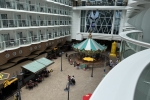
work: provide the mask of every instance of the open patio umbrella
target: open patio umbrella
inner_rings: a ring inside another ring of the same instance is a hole
[[[89,100],[92,95],[93,94],[88,93],[90,94],[84,95],[82,100]]]
[[[84,57],[83,60],[88,61],[94,61],[96,59],[89,57]]]
[[[83,60],[91,62],[92,62],[96,59],[89,57],[84,57]],[[93,77],[93,64],[92,66],[92,70],[91,77]]]
[[[101,45],[94,40],[93,41],[92,36],[90,32],[88,39],[87,39],[82,42],[78,44],[73,44],[73,47],[75,51],[85,53],[89,55],[93,55],[95,53],[99,53],[106,50],[107,48],[107,46],[103,45]]]

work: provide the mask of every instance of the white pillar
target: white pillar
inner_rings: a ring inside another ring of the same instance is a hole
[[[111,35],[113,35],[114,28],[115,24],[115,17],[116,11],[114,11],[113,19],[112,24],[111,31]]]
[[[120,21],[119,31],[119,35],[122,31],[123,33],[123,27],[125,26],[126,14],[126,10],[123,10],[122,13]]]
[[[72,24],[71,29],[72,27],[72,33],[71,31],[72,35],[71,33],[71,39],[76,39],[76,36],[79,32],[80,34],[80,25],[81,15],[81,11],[79,10],[75,11],[73,11],[72,18]]]

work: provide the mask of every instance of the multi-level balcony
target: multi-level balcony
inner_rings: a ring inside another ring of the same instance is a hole
[[[59,26],[57,25],[61,26],[62,24],[62,26],[67,25],[71,25],[71,20],[67,19],[65,20],[61,19],[57,20],[59,19],[55,20],[30,20],[32,21],[25,19],[19,19],[21,20],[15,19],[4,19],[0,20],[0,28],[8,28],[23,27],[38,26]]]
[[[72,6],[72,4],[71,0],[51,0],[52,1],[66,5],[71,6]],[[50,0],[46,0],[49,1],[50,1]]]
[[[40,12],[45,13],[54,14],[69,15],[67,16],[71,15],[71,12],[72,14],[70,7],[69,9],[67,8],[65,9],[64,7],[62,10],[62,7],[56,5],[55,7],[53,4],[49,4],[49,2],[47,5],[45,1],[45,4],[41,5],[40,5],[36,3],[30,3],[18,1],[11,0],[7,1],[9,0],[6,0],[6,2],[2,2],[2,4],[0,0],[0,8],[12,9],[19,10],[29,11]],[[68,3],[69,2],[65,3],[68,4]],[[65,0],[61,0],[63,1]]]
[[[63,30],[57,30],[51,33],[50,32],[39,34],[40,33],[35,33],[30,36],[26,35],[28,34],[23,34],[23,36],[18,38],[14,37],[9,37],[9,39],[5,41],[1,41],[0,44],[0,51],[13,49],[14,48],[21,47],[33,44],[36,44],[41,42],[45,42],[51,40],[57,39],[62,37],[69,36],[71,33],[70,29],[67,29],[67,28]],[[0,35],[3,36],[3,34]]]
[[[89,0],[85,1],[79,0],[76,1],[74,0],[74,4],[72,5],[77,6],[127,6],[127,2],[124,0]]]

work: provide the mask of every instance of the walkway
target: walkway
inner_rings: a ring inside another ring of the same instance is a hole
[[[82,69],[77,70],[76,68],[69,64],[67,58],[66,60],[65,54],[63,54],[62,65],[63,70],[61,73],[60,69],[61,61],[61,57],[60,57],[55,60],[53,60],[55,63],[47,68],[50,70],[51,69],[55,70],[51,73],[51,76],[47,78],[41,83],[37,86],[39,87],[34,87],[33,90],[24,89],[26,88],[24,87],[23,86],[21,94],[22,100],[68,100],[67,98],[68,94],[64,90],[65,87],[67,82],[67,76],[70,75],[74,75],[76,80],[76,85],[70,87],[70,100],[82,100],[82,96],[89,93],[93,93],[94,89],[95,90],[99,83],[102,79],[104,75],[104,67],[94,68],[93,73],[93,77],[91,77],[91,69],[89,69],[85,71],[81,70]],[[106,72],[108,72],[109,68],[110,67],[106,67]],[[72,53],[74,52],[68,52],[68,55]]]

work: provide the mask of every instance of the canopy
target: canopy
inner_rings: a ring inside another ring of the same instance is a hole
[[[28,64],[23,66],[23,68],[30,71],[34,73],[36,73],[45,68],[49,65],[53,63],[54,62],[45,58],[40,58],[42,59],[39,59]]]
[[[83,52],[84,54],[84,52],[89,54],[93,53],[97,53],[100,52],[105,51],[107,47],[105,45],[101,45],[94,40],[90,38],[89,38],[84,41],[78,44],[73,45],[74,50],[79,52]]]
[[[44,65],[36,61],[33,62],[28,64],[22,67],[24,68],[34,73],[35,73],[46,67],[46,65]]]
[[[42,64],[47,66],[53,63],[54,62],[45,58],[41,58],[37,60],[36,61]]]

